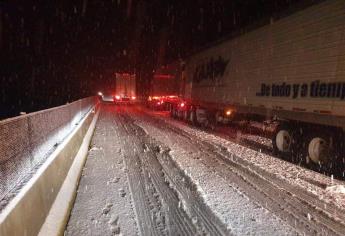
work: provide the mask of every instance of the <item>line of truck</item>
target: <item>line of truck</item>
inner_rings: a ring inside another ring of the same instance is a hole
[[[116,86],[112,86],[110,87],[105,90],[98,92],[98,96],[100,97],[103,102],[119,103],[123,103],[130,104],[136,102],[137,97],[136,96],[136,74],[132,73],[115,73],[114,75],[115,79],[114,80],[114,85]]]
[[[160,82],[171,89],[167,92],[159,89],[151,93],[149,104],[157,109],[164,104],[171,112],[172,116],[192,123],[206,126],[225,125],[239,121],[244,122],[257,121],[270,128],[274,152],[281,154],[290,154],[305,163],[329,168],[344,168],[344,158],[345,102],[345,0],[328,0],[313,5],[262,27],[233,38],[225,40],[172,64],[157,70],[153,86],[160,87]]]

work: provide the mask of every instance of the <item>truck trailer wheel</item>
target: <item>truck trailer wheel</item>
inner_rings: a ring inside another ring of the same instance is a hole
[[[340,159],[339,156],[341,151],[336,147],[340,145],[340,136],[339,139],[336,131],[331,133],[326,130],[317,130],[316,132],[312,130],[308,133],[310,133],[306,139],[306,161],[308,165],[312,167],[316,165],[324,170],[333,170],[336,160]]]
[[[192,125],[197,125],[197,123],[196,110],[193,108],[192,107],[190,112],[189,119],[189,120]]]
[[[177,119],[182,120],[183,118],[183,111],[182,111],[178,109],[176,109],[176,115]]]
[[[291,152],[292,143],[292,139],[293,139],[291,130],[286,126],[281,126],[279,127],[278,127],[274,135],[272,141],[274,150],[278,153],[287,153]]]
[[[330,130],[329,128],[321,129],[311,130],[306,138],[305,156],[307,165],[311,168],[319,171],[324,172],[335,174],[343,175],[344,169],[344,136],[343,132],[336,129]]]
[[[189,110],[187,109],[183,111],[183,121],[187,122],[190,115],[189,114]]]
[[[221,111],[216,111],[214,116],[216,117],[214,117],[215,121],[215,125],[217,126],[221,124],[225,124],[225,120],[224,116],[223,116]]]
[[[331,157],[331,149],[330,142],[326,139],[319,137],[312,137],[309,141],[307,146],[308,152],[308,156],[309,160],[316,164],[325,164],[329,162]]]
[[[171,117],[173,117],[173,108],[172,104],[169,108],[170,116]]]
[[[296,129],[295,129],[291,126],[287,124],[280,124],[276,129],[272,138],[273,152],[276,154],[281,155],[289,159],[292,159],[292,155],[296,154],[298,151],[298,135]]]
[[[177,110],[175,106],[173,105],[169,108],[172,108],[170,110],[170,114],[172,118],[177,118]]]

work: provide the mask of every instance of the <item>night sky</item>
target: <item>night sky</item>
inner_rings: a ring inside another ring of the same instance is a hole
[[[268,23],[272,18],[277,19],[319,1],[315,0],[207,0],[174,0],[141,0],[85,0],[65,1],[61,0],[21,1],[0,1],[0,47],[1,57],[0,118],[18,115],[20,111],[29,112],[63,104],[84,97],[96,94],[98,90],[109,88],[113,84],[115,72],[132,72],[137,74],[138,82],[137,88],[139,95],[146,95],[154,67],[182,58],[196,50],[217,40],[234,36]]]

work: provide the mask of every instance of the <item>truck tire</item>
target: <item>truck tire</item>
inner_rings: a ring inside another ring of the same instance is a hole
[[[172,118],[176,118],[176,108],[173,104],[170,108],[170,115]]]
[[[297,127],[292,127],[294,126],[284,123],[278,125],[273,135],[272,140],[273,149],[273,153],[278,155],[280,156],[285,158],[283,159],[294,159],[296,155],[300,154],[299,153],[299,150],[298,131]]]
[[[169,110],[170,117],[173,117],[173,106],[171,106],[170,105]]]
[[[177,107],[174,107],[174,118],[178,119],[179,117],[179,111]]]
[[[318,137],[320,136],[315,136],[311,138],[310,138],[307,144],[308,153],[308,157],[313,163],[322,165],[323,164],[329,163],[331,158],[331,145],[328,138]]]
[[[319,171],[323,171],[332,172],[336,171],[338,167],[343,165],[341,155],[342,155],[341,142],[342,139],[338,132],[330,132],[326,129],[320,129],[309,133],[306,139],[305,144],[305,156],[307,165],[313,169],[317,168]]]
[[[276,153],[287,153],[291,151],[292,137],[291,133],[291,129],[286,125],[279,125],[276,130],[273,136],[272,140],[273,148]]]
[[[214,117],[215,121],[215,125],[217,126],[221,124],[224,124],[224,117],[222,116],[222,112],[218,111],[216,111],[214,116],[216,117]]]
[[[189,120],[192,125],[196,125],[198,124],[196,115],[196,111],[193,107],[190,112]]]
[[[212,129],[210,130],[215,130],[216,128],[219,124],[217,120],[217,111],[209,111],[208,114],[209,114],[208,117],[208,128]]]
[[[189,114],[189,110],[187,109],[183,111],[183,121],[187,122],[190,115]]]
[[[177,113],[177,117],[179,120],[183,120],[184,116],[184,111],[178,110]]]

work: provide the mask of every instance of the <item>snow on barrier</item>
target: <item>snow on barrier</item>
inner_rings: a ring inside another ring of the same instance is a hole
[[[90,97],[82,99],[69,104],[17,117],[0,121],[0,211],[8,202],[28,180],[36,170],[66,137],[70,134],[91,108],[96,104],[97,97]]]
[[[43,225],[46,225],[46,219],[52,217],[49,215],[55,214],[54,223],[45,228],[45,232],[50,232],[49,235],[62,235],[65,223],[69,213],[74,197],[78,180],[80,176],[82,166],[86,156],[88,147],[98,115],[94,114],[98,106],[98,100],[94,97],[90,97],[67,105],[39,112],[23,117],[16,118],[2,122],[0,125],[7,125],[6,131],[9,136],[12,136],[8,125],[12,122],[21,122],[20,124],[24,125],[23,118],[29,124],[29,117],[32,123],[35,119],[35,125],[31,124],[23,127],[36,127],[35,133],[32,129],[22,130],[23,135],[14,134],[18,139],[18,145],[23,146],[13,153],[22,156],[17,161],[25,159],[25,153],[30,158],[37,157],[37,164],[44,159],[43,163],[21,189],[17,195],[13,198],[0,214],[0,235],[38,235]],[[32,145],[39,145],[48,146],[48,144],[54,144],[55,148],[49,147],[42,148]],[[35,137],[33,133],[42,138],[33,139],[28,139],[28,137]],[[6,157],[1,164],[6,163],[12,159]],[[47,156],[47,158],[36,156],[32,154]],[[63,116],[59,119],[53,115]],[[12,137],[11,141],[14,146],[15,144]],[[1,135],[5,133],[2,128]],[[4,151],[5,144],[1,147]],[[55,141],[49,141],[50,137]],[[67,189],[64,187],[67,181]],[[49,131],[44,130],[45,126]],[[64,116],[69,116],[69,120]],[[65,189],[62,194],[61,189]],[[10,148],[11,144],[6,146]],[[77,169],[75,164],[77,160]],[[20,143],[26,141],[26,143]]]

